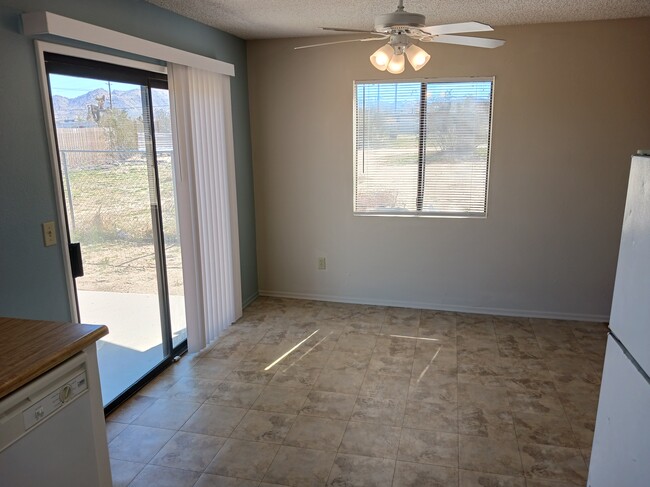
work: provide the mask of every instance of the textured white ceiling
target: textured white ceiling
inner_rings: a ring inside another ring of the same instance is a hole
[[[246,39],[259,39],[324,35],[319,26],[371,29],[375,15],[395,11],[397,0],[240,0],[147,0],[148,2]],[[540,23],[596,20],[650,16],[650,0],[405,0],[406,10],[426,15],[428,25],[473,21],[479,21],[493,26]]]

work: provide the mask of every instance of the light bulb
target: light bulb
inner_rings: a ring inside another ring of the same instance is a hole
[[[393,54],[393,49],[388,43],[373,53],[370,57],[370,61],[375,68],[381,71],[385,71]]]
[[[405,51],[409,62],[415,71],[419,70],[427,64],[430,59],[430,55],[425,51],[419,47],[413,44],[411,44]]]
[[[389,73],[394,74],[399,74],[403,72],[405,68],[405,63],[404,54],[394,54],[388,64],[387,69]]]

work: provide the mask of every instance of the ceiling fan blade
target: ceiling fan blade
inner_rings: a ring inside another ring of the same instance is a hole
[[[320,27],[320,29],[329,31],[342,32],[363,33],[380,35],[384,35],[385,34],[379,32],[373,31],[354,29],[343,28],[327,27]]]
[[[356,42],[362,42],[373,41],[384,40],[384,38],[376,37],[368,38],[356,39],[337,41],[322,43],[310,45],[300,46],[294,47],[295,50],[305,49],[309,48],[325,46],[345,43]]]
[[[462,23],[449,24],[421,27],[420,30],[429,34],[434,35],[450,34],[461,33],[478,32],[493,31],[493,28],[489,25],[477,22],[466,22]]]
[[[506,44],[504,40],[466,36],[448,35],[441,35],[433,37],[430,39],[421,39],[426,42],[432,42],[452,44],[474,47],[489,48],[495,48]]]

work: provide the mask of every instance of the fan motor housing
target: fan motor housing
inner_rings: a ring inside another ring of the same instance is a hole
[[[387,32],[394,30],[423,27],[425,24],[426,19],[424,15],[420,14],[403,11],[398,11],[392,13],[379,15],[375,17],[375,31],[382,32]]]

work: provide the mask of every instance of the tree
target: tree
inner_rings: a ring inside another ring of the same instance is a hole
[[[136,122],[129,118],[126,111],[119,109],[109,108],[102,111],[98,126],[103,127],[105,131],[109,148],[114,151],[132,150],[136,150],[138,142],[137,133]]]

